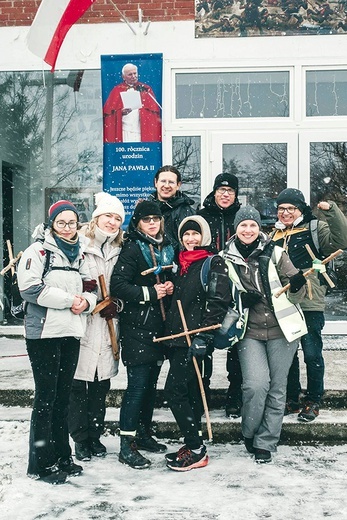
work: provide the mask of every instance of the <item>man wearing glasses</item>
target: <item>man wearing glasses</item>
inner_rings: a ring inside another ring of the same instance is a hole
[[[335,203],[331,201],[324,201],[317,203],[318,213],[324,220],[317,219],[312,213],[311,208],[306,204],[303,193],[297,189],[287,188],[280,193],[277,199],[277,214],[278,218],[273,235],[273,240],[286,250],[293,264],[299,269],[304,271],[312,267],[312,260],[305,247],[306,243],[310,246],[316,258],[323,259],[338,249],[347,249],[347,221],[344,215]],[[323,345],[321,332],[325,322],[324,317],[326,286],[324,279],[318,270],[308,277],[312,291],[312,300],[308,295],[300,305],[303,311],[308,329],[308,333],[301,338],[301,343],[307,375],[307,391],[302,406],[299,402],[300,387],[299,361],[296,353],[288,376],[286,414],[300,412],[297,419],[303,422],[312,422],[319,414],[320,402],[324,392],[324,361],[322,353]],[[313,235],[315,233],[318,239],[319,249]]]
[[[212,239],[211,246],[215,248],[218,252],[224,249],[226,243],[234,233],[234,221],[235,215],[241,205],[238,200],[238,179],[235,175],[228,173],[220,173],[215,179],[212,192],[206,197],[203,203],[203,208],[198,211],[197,214],[203,216],[208,223],[210,227]],[[227,365],[228,379],[230,384],[227,392],[226,405],[225,409],[227,417],[238,417],[241,415],[242,397],[241,386],[242,378],[236,345],[227,351]],[[209,386],[212,373],[212,353],[208,353],[205,359],[205,371],[204,384],[206,395],[209,398],[210,391]]]

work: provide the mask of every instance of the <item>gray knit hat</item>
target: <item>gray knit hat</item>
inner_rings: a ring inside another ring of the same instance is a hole
[[[246,220],[252,220],[256,222],[258,225],[260,229],[261,227],[261,219],[259,211],[252,206],[248,206],[242,207],[236,212],[234,222],[234,229],[236,230],[238,225],[243,221]]]

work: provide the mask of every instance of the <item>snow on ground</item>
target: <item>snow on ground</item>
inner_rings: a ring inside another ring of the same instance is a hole
[[[148,454],[153,463],[150,469],[136,470],[120,464],[118,460],[119,438],[109,435],[102,438],[108,450],[106,459],[95,459],[83,463],[84,471],[82,475],[71,478],[65,485],[55,486],[29,479],[26,474],[28,435],[29,421],[0,421],[0,516],[6,520],[36,520],[40,519],[81,520],[87,519],[120,520],[254,520],[260,519],[281,520],[300,520],[328,518],[342,520],[347,518],[346,470],[347,462],[347,446],[294,447],[280,446],[272,464],[257,465],[241,444],[212,445],[208,447],[210,462],[207,467],[184,473],[174,472],[166,468],[162,454]],[[172,444],[168,447],[174,450],[180,445]]]

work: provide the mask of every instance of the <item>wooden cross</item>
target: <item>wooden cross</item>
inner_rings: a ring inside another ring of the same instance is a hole
[[[179,337],[185,336],[189,348],[191,345],[191,339],[189,335],[210,330],[213,330],[221,327],[221,324],[218,324],[189,331],[187,325],[182,305],[180,300],[177,300],[177,304],[178,306],[181,319],[184,330],[184,332],[160,338],[153,338],[153,342],[158,342]],[[206,419],[206,423],[208,435],[209,440],[212,441],[212,431],[211,424],[207,402],[202,379],[201,375],[197,361],[195,357],[193,357],[193,362],[197,377],[204,409]]]
[[[15,272],[15,265],[19,260],[24,252],[20,251],[14,258],[13,254],[12,245],[10,241],[11,240],[6,240],[7,248],[8,248],[9,260],[10,260],[7,266],[6,266],[1,270],[0,275],[4,275],[7,271],[11,270],[11,271],[12,276]]]
[[[105,299],[97,305],[92,312],[92,316],[93,315],[99,312],[103,309],[107,307],[113,300],[108,296],[107,291],[104,275],[102,274],[98,277],[102,296]],[[113,319],[111,318],[107,319],[107,323],[111,342],[112,349],[115,360],[119,361],[119,348],[117,340]]]

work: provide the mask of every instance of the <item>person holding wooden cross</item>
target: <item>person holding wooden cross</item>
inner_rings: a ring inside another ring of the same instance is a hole
[[[81,341],[79,357],[70,395],[69,428],[70,434],[75,443],[75,455],[78,460],[87,461],[93,456],[102,457],[106,456],[106,448],[100,441],[100,437],[103,433],[106,408],[105,400],[111,384],[110,379],[118,373],[119,356],[112,348],[112,337],[109,332],[109,324],[117,331],[118,323],[118,311],[121,307],[122,301],[109,299],[108,304],[98,312],[88,316],[86,333]],[[105,192],[95,193],[95,203],[96,207],[93,212],[91,221],[80,230],[80,234],[89,239],[85,254],[93,281],[87,283],[86,289],[92,291],[97,288],[99,301],[104,299],[103,289],[99,277],[103,279],[108,293],[111,274],[121,252],[123,232],[120,227],[124,221],[125,213],[123,205],[117,197]]]
[[[164,234],[164,220],[158,204],[152,201],[141,201],[136,206],[128,227],[121,254],[112,274],[110,288],[111,297],[116,296],[124,300],[124,308],[120,316],[120,330],[121,356],[127,372],[127,386],[122,401],[120,413],[120,446],[119,461],[136,469],[148,468],[152,462],[137,451],[164,452],[167,446],[158,442],[152,435],[151,428],[156,392],[156,385],[164,358],[164,347],[153,343],[153,337],[163,336],[166,311],[168,304],[168,296],[172,295],[174,289],[170,270],[161,268],[173,264],[174,249]]]
[[[209,247],[211,243],[211,235],[208,223],[202,216],[194,215],[184,218],[178,229],[179,239],[184,249],[179,254],[179,272],[174,281],[175,289],[166,322],[166,333],[174,335],[186,329],[193,330],[222,323],[227,311],[230,295],[227,270],[224,260]],[[195,356],[201,370],[207,347],[213,343],[213,330],[199,332],[192,336],[192,342],[188,349],[187,338],[183,336],[167,341],[170,366],[165,388],[169,405],[184,438],[184,446],[176,452],[166,455],[166,463],[169,468],[176,471],[185,471],[206,466],[208,462],[208,455],[202,439],[201,420],[203,411],[202,400],[193,361]],[[206,291],[200,279],[202,265],[208,256],[213,256],[208,277],[208,286]],[[185,324],[179,311],[178,301],[182,304]]]
[[[278,218],[272,237],[276,244],[285,249],[295,267],[304,271],[312,267],[312,258],[305,246],[309,245],[314,256],[320,261],[338,249],[347,249],[347,219],[334,201],[322,201],[317,204],[318,219],[314,216],[301,191],[294,188],[286,188],[277,196],[277,214]],[[312,422],[319,414],[320,403],[324,393],[324,366],[322,332],[325,322],[324,318],[325,298],[327,283],[319,263],[315,262],[316,271],[308,277],[312,290],[312,296],[307,295],[301,304],[309,332],[300,339],[306,365],[307,385],[306,394],[301,404],[299,399],[301,391],[299,367],[299,360],[296,353],[288,377],[286,415],[298,413],[297,419],[302,422]]]

